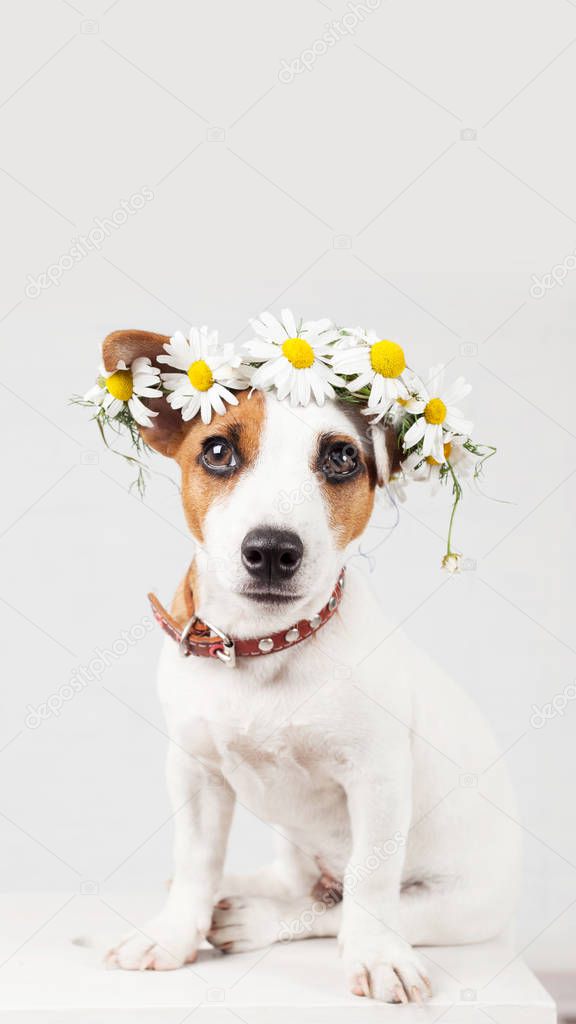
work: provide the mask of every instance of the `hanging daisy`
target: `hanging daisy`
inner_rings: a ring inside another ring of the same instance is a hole
[[[171,366],[178,372],[162,373],[162,381],[168,391],[167,402],[175,409],[180,409],[184,421],[190,420],[200,412],[203,423],[210,423],[213,411],[222,415],[226,410],[225,402],[237,406],[238,399],[229,388],[239,389],[248,387],[249,376],[241,370],[241,357],[234,354],[232,343],[220,345],[216,331],[209,331],[206,326],[199,329],[191,328],[187,339],[181,332],[177,332],[164,347],[166,354],[158,356],[158,362]]]
[[[401,462],[402,473],[409,479],[432,483],[432,495],[436,490],[436,485],[442,482],[448,470],[448,461],[461,479],[471,476],[474,466],[474,461],[470,450],[466,448],[467,438],[459,435],[445,434],[443,446],[444,462],[440,463],[432,455],[424,456],[422,452],[417,449],[411,451]]]
[[[99,406],[105,413],[108,419],[114,419],[127,410],[139,426],[152,427],[152,418],[159,414],[146,407],[140,399],[145,398],[161,398],[163,393],[159,390],[160,372],[147,357],[137,357],[128,368],[124,361],[119,361],[115,370],[107,373],[105,366],[101,366],[96,385],[85,394],[84,402]]]
[[[404,405],[405,412],[417,417],[404,434],[402,443],[405,451],[420,445],[423,457],[432,457],[439,465],[448,462],[445,452],[445,433],[450,431],[467,437],[472,429],[472,423],[465,419],[455,404],[468,395],[472,387],[461,377],[457,379],[450,388],[444,388],[444,373],[443,366],[432,368],[428,385],[420,383],[417,397],[411,397]]]
[[[283,309],[278,319],[269,313],[262,313],[259,320],[249,321],[258,337],[244,344],[243,348],[249,359],[261,364],[253,373],[251,383],[254,388],[276,387],[278,399],[289,398],[292,405],[306,406],[313,397],[318,405],[323,405],[326,398],[335,398],[334,386],[341,386],[342,382],[332,369],[328,362],[333,343],[340,335],[328,319],[303,322],[298,325],[290,310]]]
[[[369,387],[368,410],[377,411],[381,416],[386,413],[395,400],[407,398],[408,394],[407,388],[401,376],[406,369],[406,362],[403,348],[394,341],[382,339],[372,330],[365,332],[360,329],[344,333],[342,343],[334,352],[332,360],[335,371],[354,379],[347,382],[348,390],[355,393]]]

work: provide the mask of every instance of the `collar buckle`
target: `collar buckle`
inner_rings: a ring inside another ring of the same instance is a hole
[[[215,652],[217,657],[227,668],[232,669],[236,667],[236,653],[235,644],[233,640],[224,634],[219,634],[223,640],[224,648]]]
[[[209,630],[211,634],[216,635],[223,643],[223,648],[214,651],[214,655],[228,668],[234,668],[236,665],[236,653],[234,641],[224,632],[206,620],[200,620],[199,616],[194,614],[187,622],[182,632],[178,645],[179,652],[182,657],[187,657],[188,653],[187,645],[188,639],[197,622],[201,622]]]

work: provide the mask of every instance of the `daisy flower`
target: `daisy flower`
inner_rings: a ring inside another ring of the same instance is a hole
[[[134,420],[140,425],[146,427],[152,427],[152,418],[159,414],[147,408],[140,398],[161,398],[162,394],[159,388],[159,369],[153,365],[148,357],[137,357],[128,368],[124,361],[118,361],[115,371],[107,372],[102,364],[96,385],[85,394],[84,400],[99,405],[112,420],[127,407]]]
[[[335,398],[334,385],[339,386],[343,383],[332,370],[328,362],[333,342],[338,339],[339,333],[328,319],[305,322],[298,326],[291,310],[283,309],[278,319],[269,313],[262,313],[259,320],[249,321],[258,337],[245,343],[243,348],[250,359],[261,364],[253,373],[251,381],[252,386],[258,388],[276,387],[278,399],[289,397],[293,406],[308,405],[312,394],[318,405],[323,405],[326,398]]]
[[[346,342],[334,352],[332,361],[335,371],[348,376],[356,377],[345,386],[353,393],[369,386],[368,410],[377,412],[383,416],[394,401],[407,396],[407,390],[401,376],[406,368],[405,355],[400,345],[390,340],[383,340],[372,330],[365,332],[359,328],[344,336]],[[351,338],[355,338],[355,343],[351,343]]]
[[[200,412],[203,423],[210,423],[213,411],[222,415],[226,410],[225,402],[236,406],[239,400],[228,388],[246,388],[249,382],[241,370],[241,357],[235,354],[231,343],[219,345],[217,331],[210,331],[204,326],[199,329],[191,327],[188,338],[178,331],[164,347],[166,354],[158,357],[158,362],[172,366],[177,372],[162,373],[162,380],[168,392],[167,401],[175,409],[180,409],[184,421],[190,420]]]
[[[455,552],[449,552],[443,557],[441,565],[444,570],[451,574],[456,573],[460,571],[460,565],[462,558],[462,554]]]
[[[474,461],[470,453],[464,447],[465,437],[457,435],[445,434],[443,444],[444,462],[440,463],[432,455],[424,456],[420,450],[411,451],[402,461],[401,468],[405,476],[414,480],[432,483],[432,493],[435,493],[437,489],[436,485],[441,482],[441,469],[449,460],[452,467],[457,473],[460,479],[470,476],[474,465]]]
[[[465,382],[464,378],[458,378],[450,388],[445,388],[443,366],[431,368],[429,383],[425,387],[421,382],[418,388],[418,396],[410,398],[404,405],[405,411],[418,416],[404,436],[403,445],[406,450],[422,443],[422,455],[426,457],[431,456],[439,465],[447,461],[444,449],[445,431],[467,436],[472,429],[472,423],[464,419],[462,414],[454,404],[466,396],[471,391],[471,386]]]

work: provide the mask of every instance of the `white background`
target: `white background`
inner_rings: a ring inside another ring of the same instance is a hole
[[[402,342],[421,371],[442,359],[471,380],[475,436],[499,446],[483,488],[501,502],[467,493],[457,530],[458,545],[476,566],[452,580],[438,570],[450,495],[412,494],[393,533],[370,531],[368,545],[389,536],[377,554],[373,583],[397,622],[463,682],[494,724],[519,790],[525,844],[525,881],[517,936],[531,964],[568,969],[576,936],[576,834],[573,819],[575,701],[536,729],[532,712],[575,683],[573,600],[576,431],[573,409],[576,269],[535,299],[532,278],[575,263],[576,223],[574,117],[576,4],[567,0],[382,0],[373,12],[361,4],[356,26],[288,83],[278,77],[351,8],[338,0],[183,2],[16,0],[4,4],[0,51],[0,203],[3,243],[0,313],[3,481],[0,526],[3,687],[0,729],[2,888],[59,890],[63,901],[93,880],[111,906],[127,888],[160,890],[169,873],[170,813],[163,782],[164,734],[153,682],[161,635],[154,630],[36,729],[27,724],[27,706],[36,708],[148,613],[145,594],[152,587],[167,601],[192,554],[175,487],[163,477],[154,478],[144,504],[127,492],[131,471],[104,450],[85,411],[67,405],[68,396],[89,388],[98,364],[98,343],[113,328],[138,327],[167,332],[204,322],[240,339],[248,317],[286,304],[303,315],[368,326]],[[32,286],[82,236],[146,186],[155,197],[48,288]],[[243,811],[235,826],[230,857],[239,868],[268,859],[272,845],[268,828]],[[158,455],[154,468],[172,472]],[[383,505],[377,523],[391,522]]]

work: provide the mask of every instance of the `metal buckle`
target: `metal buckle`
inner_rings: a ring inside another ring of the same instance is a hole
[[[201,620],[208,629],[222,640],[224,644],[224,650],[220,650],[215,652],[216,657],[229,668],[234,668],[236,664],[236,655],[234,642],[228,635],[206,620]],[[186,642],[196,622],[200,621],[198,615],[193,615],[187,622],[181,635],[178,647],[181,656],[187,657]]]

